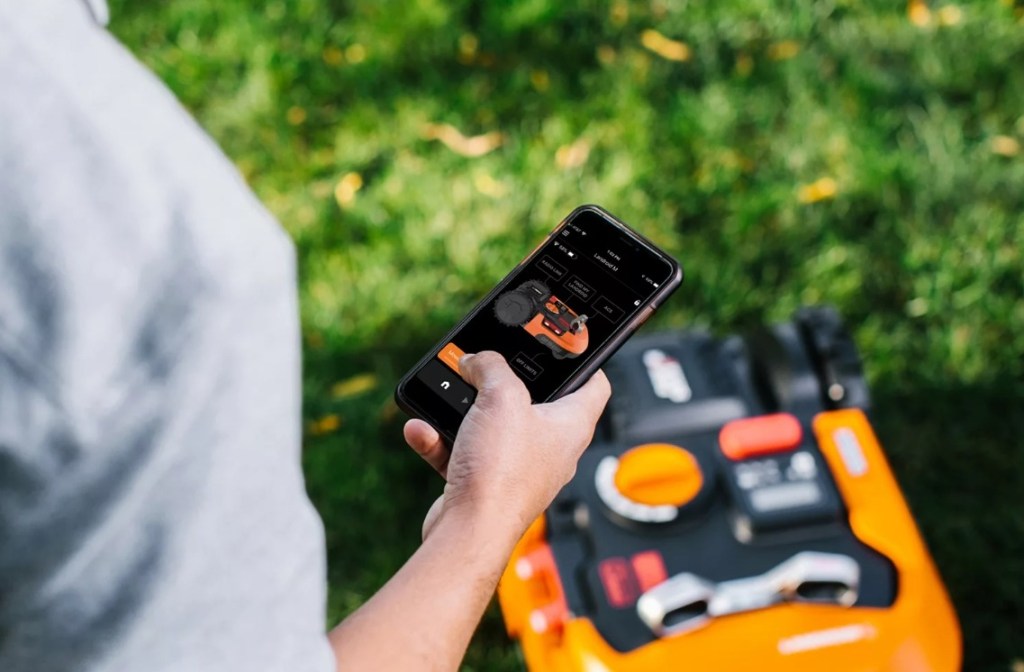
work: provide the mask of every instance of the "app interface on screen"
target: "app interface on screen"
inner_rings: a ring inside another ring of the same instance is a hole
[[[544,244],[539,253],[513,277],[511,281],[442,348],[437,357],[425,364],[415,376],[458,412],[465,413],[475,399],[475,389],[459,377],[457,363],[463,353],[492,349],[501,353],[528,388],[534,401],[545,400],[582,366],[589,354],[602,346],[616,330],[631,319],[664,282],[669,281],[672,271],[670,264],[638,244],[594,212],[583,211]]]

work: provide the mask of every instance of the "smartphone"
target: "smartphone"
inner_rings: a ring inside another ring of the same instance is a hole
[[[463,354],[491,350],[503,355],[515,373],[523,380],[535,404],[554,400],[580,387],[625,341],[682,282],[682,269],[679,263],[598,205],[584,205],[574,210],[536,248],[400,380],[394,397],[403,410],[432,424],[451,446],[461,423],[475,399],[476,390],[459,376],[458,362]]]

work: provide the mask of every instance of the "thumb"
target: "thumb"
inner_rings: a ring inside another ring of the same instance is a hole
[[[480,392],[479,402],[491,397],[499,397],[505,399],[512,396],[511,401],[529,403],[529,394],[524,384],[512,370],[504,358],[496,352],[490,351],[485,351],[475,354],[467,354],[460,359],[459,368],[462,377]]]

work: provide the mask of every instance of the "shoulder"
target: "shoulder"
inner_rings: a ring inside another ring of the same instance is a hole
[[[84,3],[49,0],[17,4],[0,1],[0,128],[0,316],[0,346],[86,400],[142,350],[151,354],[172,348],[197,322],[223,318],[225,307],[272,294],[293,291],[293,250],[286,234],[256,199],[233,166],[162,84],[87,15]]]

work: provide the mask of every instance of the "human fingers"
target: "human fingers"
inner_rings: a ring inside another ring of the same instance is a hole
[[[611,386],[604,372],[599,370],[582,386],[574,392],[546,405],[550,411],[560,413],[569,413],[581,423],[595,424],[606,406],[611,394]]]
[[[405,425],[403,431],[404,437],[409,446],[445,478],[450,454],[441,437],[437,431],[427,423],[418,419],[411,419]]]
[[[529,394],[523,383],[515,374],[501,355],[491,350],[478,353],[465,355],[460,359],[459,368],[462,377],[477,389],[479,393],[476,403],[485,405],[498,401],[508,401],[529,404]]]

